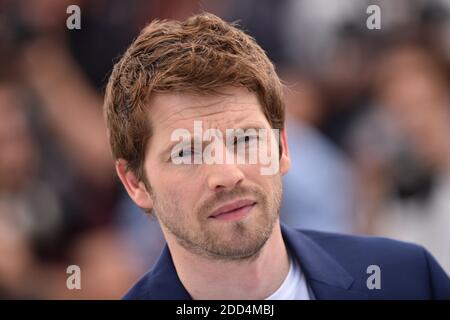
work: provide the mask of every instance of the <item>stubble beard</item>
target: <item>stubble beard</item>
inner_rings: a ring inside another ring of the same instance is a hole
[[[205,202],[196,209],[194,215],[183,213],[179,205],[181,201],[172,196],[160,197],[152,192],[155,213],[160,223],[170,234],[174,236],[178,244],[191,253],[198,255],[211,260],[222,261],[251,261],[257,258],[271,235],[275,225],[278,220],[280,211],[282,190],[281,178],[279,175],[274,177],[274,188],[270,194],[266,194],[261,187],[257,186],[247,188],[235,187],[232,191],[225,193],[217,193],[214,198]],[[212,221],[208,216],[211,210],[227,201],[244,197],[250,197],[256,200],[257,204],[252,209],[249,216],[237,221]]]

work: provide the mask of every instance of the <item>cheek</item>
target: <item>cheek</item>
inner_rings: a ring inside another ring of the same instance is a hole
[[[263,175],[261,169],[267,167],[267,165],[259,164],[255,164],[251,165],[247,165],[243,170],[246,179],[261,186],[262,187],[266,188],[272,184],[273,182],[274,176],[272,175]]]
[[[184,182],[183,180],[175,179],[171,179],[169,174],[164,174],[161,180],[155,181],[155,185],[152,185],[154,189],[154,194],[156,202],[159,202],[159,205],[169,211],[175,211],[184,213],[188,211],[192,210],[195,203],[194,197],[200,193],[199,191],[194,188],[194,182]]]
[[[274,191],[278,190],[281,186],[282,182],[282,178],[280,172],[279,174],[269,175],[261,175],[259,171],[255,173],[255,174],[252,181],[257,184],[267,192],[272,195]]]

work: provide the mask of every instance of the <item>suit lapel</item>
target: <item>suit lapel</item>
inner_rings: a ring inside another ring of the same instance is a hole
[[[364,293],[351,289],[354,280],[352,276],[334,259],[316,243],[310,238],[301,232],[293,229],[281,224],[281,228],[284,240],[289,250],[298,260],[308,284],[311,288],[316,299],[364,299]]]

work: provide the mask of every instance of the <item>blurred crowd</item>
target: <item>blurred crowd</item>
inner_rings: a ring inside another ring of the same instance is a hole
[[[102,110],[103,93],[111,68],[142,27],[155,18],[183,19],[205,9],[229,21],[237,21],[266,51],[286,85],[287,126],[292,168],[284,178],[284,194],[281,215],[283,223],[300,228],[391,237],[424,245],[450,274],[450,0],[371,0],[248,0],[244,1],[106,0],[0,0],[0,298],[75,299],[118,299],[155,262],[164,244],[158,224],[133,204],[116,178],[107,140]],[[75,3],[81,8],[81,30],[68,30],[66,7]],[[368,30],[366,9],[372,3],[381,8],[381,29]],[[81,290],[67,290],[68,265],[79,265],[81,270]]]

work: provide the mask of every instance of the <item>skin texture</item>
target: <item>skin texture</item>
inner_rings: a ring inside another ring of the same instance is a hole
[[[205,164],[175,165],[171,159],[171,134],[175,129],[184,128],[193,133],[194,120],[202,120],[204,130],[215,128],[223,132],[229,128],[262,128],[271,129],[256,95],[243,88],[225,88],[222,95],[201,96],[182,93],[158,94],[153,96],[149,104],[149,116],[153,129],[153,135],[146,148],[145,172],[150,190],[130,171],[126,171],[126,160],[118,160],[116,166],[117,173],[134,202],[142,208],[153,209],[160,223],[171,253],[179,278],[193,298],[210,299],[263,299],[275,291],[281,284],[288,272],[289,262],[279,225],[279,211],[282,192],[281,177],[288,171],[290,164],[285,131],[281,129],[280,136],[283,151],[280,157],[279,170],[275,175],[261,175],[262,164]],[[248,199],[257,202],[243,218],[230,221],[217,219],[210,216],[215,209],[239,199]],[[269,150],[277,153],[278,147],[270,145]]]

